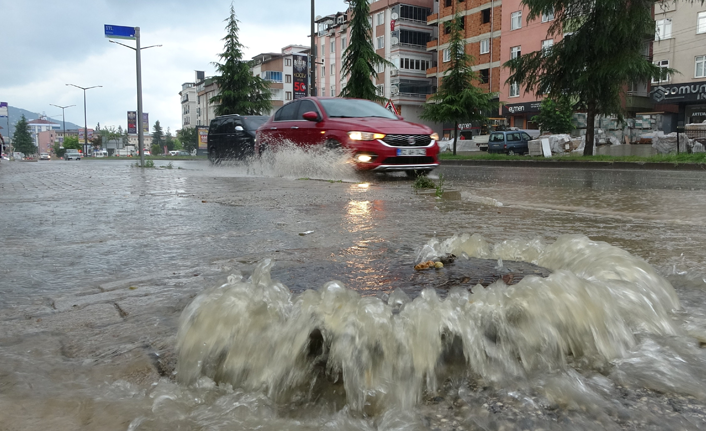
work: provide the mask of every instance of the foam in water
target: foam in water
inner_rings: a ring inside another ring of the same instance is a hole
[[[177,338],[179,382],[193,385],[205,377],[249,391],[262,391],[275,400],[288,400],[307,392],[338,394],[351,410],[371,412],[415,406],[424,392],[437,390],[439,379],[454,373],[460,377],[477,376],[488,382],[506,382],[579,367],[600,370],[610,364],[626,361],[640,349],[645,337],[669,337],[681,332],[671,316],[680,305],[673,287],[643,260],[609,244],[592,241],[582,236],[562,236],[549,246],[538,240],[515,240],[493,245],[477,235],[458,235],[443,241],[433,240],[423,247],[419,258],[447,253],[500,260],[524,260],[552,269],[550,277],[527,276],[517,284],[509,287],[500,280],[486,289],[478,286],[471,295],[466,288],[454,288],[443,301],[429,288],[412,300],[401,290],[392,292],[386,302],[376,297],[362,297],[336,280],[296,296],[269,275],[274,262],[267,260],[261,262],[248,280],[235,273],[224,285],[204,291],[183,311]],[[692,385],[701,378],[689,369],[669,376]]]

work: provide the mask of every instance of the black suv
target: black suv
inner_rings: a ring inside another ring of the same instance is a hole
[[[268,120],[269,116],[241,116],[236,114],[219,116],[211,121],[209,128],[207,142],[208,156],[211,163],[217,163],[223,160],[243,160],[254,153],[255,139],[255,135],[257,128]]]

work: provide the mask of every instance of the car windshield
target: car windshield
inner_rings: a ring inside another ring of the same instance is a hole
[[[249,117],[243,117],[242,119],[247,129],[254,131],[256,130],[270,118],[266,116],[251,116]]]
[[[373,117],[380,117],[390,119],[398,120],[398,117],[387,109],[373,102],[366,100],[335,98],[330,99],[321,99],[319,100],[329,118],[350,118]]]

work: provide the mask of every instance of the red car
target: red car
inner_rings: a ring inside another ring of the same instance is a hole
[[[260,154],[266,149],[273,148],[285,141],[290,141],[299,146],[322,145],[331,148],[342,148],[351,152],[356,167],[360,170],[385,171],[405,171],[410,176],[428,173],[439,165],[438,135],[427,126],[403,121],[400,117],[381,106],[368,100],[327,97],[307,97],[290,102],[279,109],[268,121],[258,128],[256,135],[256,154]]]

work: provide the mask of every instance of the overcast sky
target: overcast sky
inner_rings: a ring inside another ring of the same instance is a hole
[[[142,51],[143,111],[149,113],[150,132],[155,121],[159,120],[165,131],[169,126],[173,132],[181,127],[181,111],[179,93],[182,83],[194,81],[194,70],[204,70],[209,77],[214,74],[213,62],[218,61],[218,54],[223,51],[223,39],[231,0],[212,0],[200,2],[180,0],[0,0],[0,100],[12,106],[40,113],[60,122],[62,110],[51,105],[77,105],[65,110],[66,120],[80,125],[84,124],[83,91],[65,84],[74,84],[82,87],[103,86],[86,91],[88,128],[94,128],[99,121],[102,126],[126,126],[126,111],[137,110],[135,51],[112,43],[104,37],[104,23],[141,28],[141,46],[163,45]],[[249,0],[233,0],[240,30],[239,34],[247,60],[262,52],[280,52],[283,47],[291,44],[310,45],[309,39],[311,2],[307,0],[271,0],[264,2]],[[347,4],[342,0],[316,0],[316,15],[326,15],[346,10]],[[134,41],[119,41],[134,47]]]

